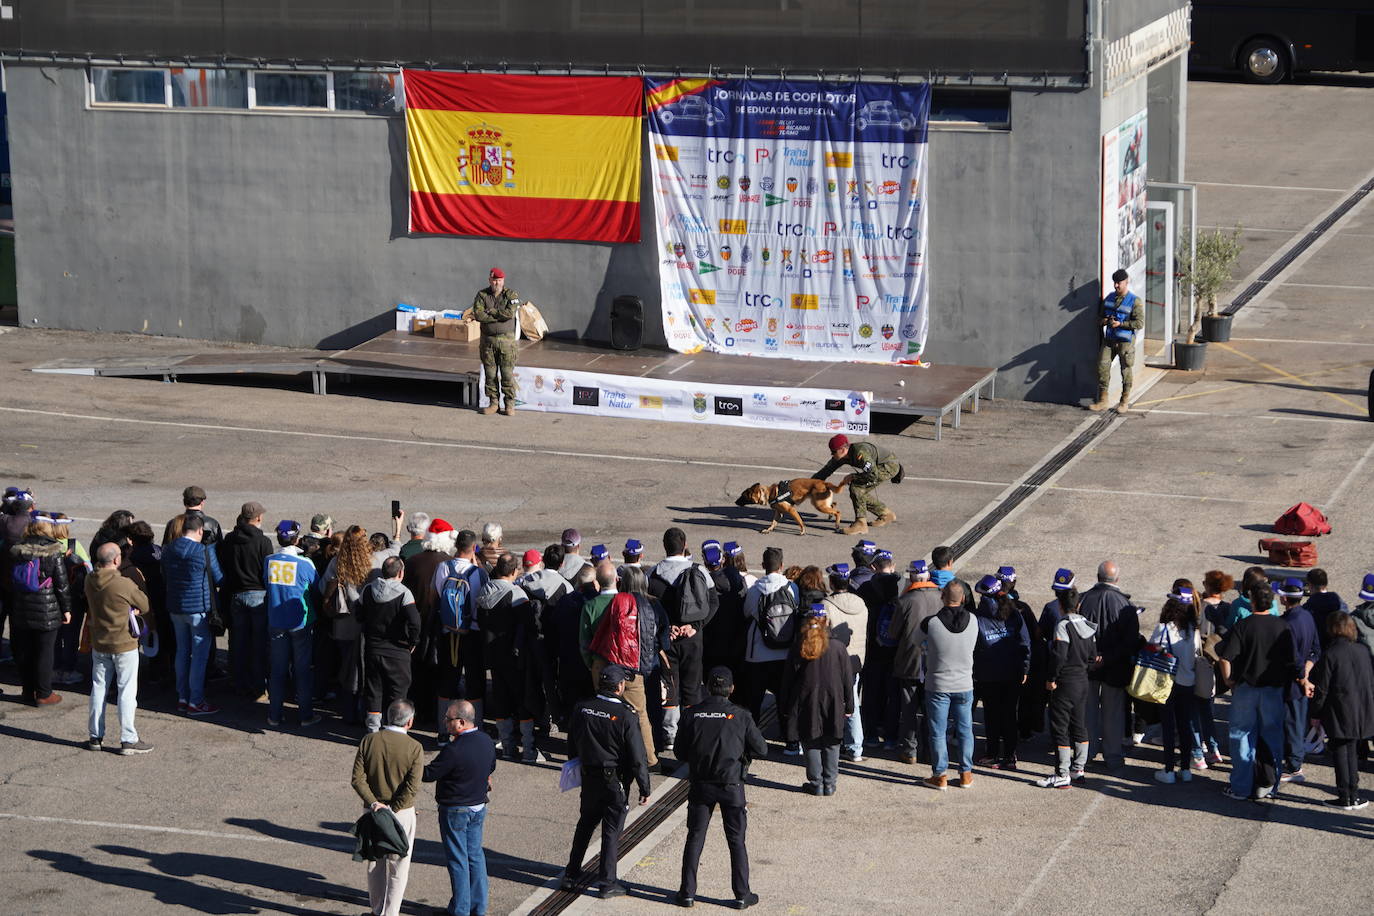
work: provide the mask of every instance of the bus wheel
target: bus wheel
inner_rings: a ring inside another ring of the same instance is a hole
[[[1242,49],[1239,60],[1240,68],[1245,78],[1251,82],[1265,84],[1275,84],[1283,81],[1289,75],[1289,67],[1286,49],[1276,40],[1269,38],[1258,38],[1250,41]]]

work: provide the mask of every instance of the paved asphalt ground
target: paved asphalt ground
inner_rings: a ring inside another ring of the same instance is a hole
[[[852,541],[824,529],[761,537],[762,513],[732,505],[745,485],[814,470],[825,458],[821,437],[526,414],[509,419],[452,410],[426,390],[354,386],[352,398],[276,388],[31,375],[26,368],[53,358],[193,351],[194,342],[18,329],[2,336],[0,481],[31,483],[45,505],[79,517],[82,539],[115,507],[158,521],[173,515],[181,487],[195,481],[210,491],[210,512],[227,522],[245,498],[265,502],[271,520],[328,511],[338,520],[383,528],[391,498],[465,526],[500,519],[513,547],[542,546],[571,524],[592,544],[637,536],[652,545],[667,524],[683,525],[695,544],[711,534],[741,540],[755,564],[765,544],[782,545],[790,561],[824,563],[844,558]],[[1154,784],[1160,749],[1140,747],[1120,779],[1094,774],[1085,788],[1053,793],[1030,785],[1048,770],[1045,738],[1023,749],[1021,773],[979,771],[972,790],[935,793],[912,785],[918,772],[881,756],[843,766],[838,795],[823,800],[800,794],[801,768],[779,755],[756,764],[750,792],[753,882],[765,913],[987,913],[1364,911],[1374,886],[1374,816],[1328,810],[1332,770],[1309,764],[1309,781],[1268,805],[1224,800],[1225,765],[1177,787]],[[1302,498],[1325,509],[1336,531],[1319,542],[1322,562],[1348,600],[1371,561],[1358,533],[1374,511],[1374,437],[1364,398],[1374,355],[1367,301],[1374,289],[1374,216],[1366,199],[1238,315],[1232,342],[1211,347],[1203,373],[1166,372],[1132,410],[976,544],[960,563],[966,577],[1013,562],[1035,607],[1048,599],[1052,570],[1066,564],[1085,576],[1107,556],[1122,562],[1124,587],[1154,612],[1173,577],[1259,563],[1255,542],[1283,509]],[[165,695],[148,697],[138,725],[157,752],[137,759],[86,752],[84,688],[53,710],[17,705],[14,669],[0,669],[0,812],[5,913],[360,913],[367,908],[362,865],[349,861],[347,827],[359,811],[347,781],[357,736],[331,718],[309,733],[266,729],[264,709],[229,697],[219,718],[193,721],[170,713]],[[1336,77],[1271,88],[1205,81],[1190,84],[1189,180],[1199,183],[1205,225],[1244,224],[1249,276],[1369,177],[1374,129],[1374,79]],[[903,562],[957,536],[1094,418],[1077,408],[997,402],[936,444],[927,424],[882,431],[908,467],[908,481],[883,493],[901,520],[876,538]],[[498,767],[486,834],[495,914],[540,902],[566,856],[576,801],[555,791],[561,741],[551,740],[554,764]],[[684,831],[680,809],[621,863],[634,896],[612,902],[581,898],[567,912],[660,913],[675,889]],[[449,898],[431,792],[425,790],[406,913],[425,913]],[[700,907],[729,896],[725,847],[716,827],[703,860]],[[674,780],[655,776],[656,797]]]

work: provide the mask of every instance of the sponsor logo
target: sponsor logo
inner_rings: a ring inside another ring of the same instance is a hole
[[[825,264],[833,262],[834,258],[834,253],[829,249],[819,249],[814,252],[812,259],[813,263],[818,264]]]
[[[825,425],[824,421],[818,418],[803,416],[798,419],[799,424],[802,428],[815,429],[824,429]]]
[[[755,392],[752,396],[754,405],[758,407],[766,407],[768,404],[768,398],[764,393]]]
[[[743,398],[715,396],[714,401],[714,414],[724,416],[742,417],[743,413]]]
[[[825,165],[829,167],[838,168],[853,168],[853,154],[850,152],[827,152],[825,156]]]
[[[751,293],[747,291],[743,293],[744,303],[745,307],[755,307],[766,308],[772,305],[781,305],[781,300],[778,298],[765,293]]]
[[[747,273],[747,268],[740,266],[739,267],[733,266],[727,267],[727,274],[731,276],[745,276]]]
[[[743,193],[738,196],[738,201],[742,204],[759,203],[761,200],[761,194],[743,194]]]
[[[747,192],[751,186],[751,179],[746,174],[738,179],[738,185],[741,191]]]
[[[775,183],[771,176],[764,176],[758,183],[761,190],[767,192],[774,191]]]
[[[545,385],[545,381],[543,375],[537,373],[534,379],[535,392],[542,392]]]
[[[729,177],[724,175],[716,177],[716,187],[722,190],[728,190],[731,183]]]
[[[765,338],[764,343],[765,348],[771,350],[776,350],[779,345],[777,339],[769,337],[771,338]]]
[[[786,165],[790,167],[803,168],[809,168],[814,165],[815,161],[813,157],[807,155],[810,150],[805,147],[784,147],[782,150]]]
[[[920,353],[922,349],[922,344],[910,341],[906,344],[906,351],[907,355],[911,355]]]
[[[898,312],[908,312],[915,311],[917,307],[907,296],[889,294],[884,296],[884,304],[889,311]]]
[[[707,247],[699,244],[694,247],[693,252],[696,258],[703,259],[709,256],[711,250]]]
[[[789,193],[795,193],[799,185],[798,179],[794,177],[788,177],[785,182],[785,187]]]
[[[642,395],[639,398],[639,407],[646,409],[654,409],[661,410],[665,406],[662,397]]]
[[[762,248],[761,255],[761,259],[764,264],[768,264],[771,259],[771,249],[766,246]]]
[[[655,144],[654,147],[656,158],[666,161],[671,161],[675,162],[679,160],[679,150],[677,146],[671,145]]]
[[[708,181],[708,175],[704,174],[693,174],[689,176],[688,186],[694,188],[706,188]]]
[[[893,337],[895,330],[891,324],[884,324],[881,328],[881,334],[885,340],[889,340]]]
[[[868,405],[867,401],[857,392],[850,392],[848,396],[848,402],[850,409],[855,417],[862,416]]]
[[[688,301],[693,304],[704,305],[716,305],[716,291],[694,288],[688,290],[689,296]]]
[[[819,182],[814,178],[808,178],[806,182],[806,193],[809,195],[814,195],[819,189]]]
[[[828,178],[826,182],[826,191],[828,195],[833,195],[837,193],[838,189],[838,184],[836,180],[832,178]]]
[[[824,408],[826,411],[837,412],[844,412],[844,399],[824,399]]]
[[[668,223],[669,227],[675,223],[685,232],[704,232],[708,231],[706,221],[701,217],[688,214],[678,213],[672,216]]]
[[[903,339],[910,340],[914,340],[918,335],[918,327],[914,324],[904,324],[901,328],[900,332]]]
[[[779,204],[786,203],[786,198],[776,196],[770,193],[764,193],[764,202],[766,207],[774,206]]]
[[[803,404],[789,395],[785,395],[777,401],[776,406],[780,408],[800,408]]]
[[[868,424],[863,422],[850,421],[845,424],[847,431],[854,432],[868,432]]]
[[[553,391],[555,393],[564,393],[564,387],[567,381],[565,378],[559,377],[554,378]]]
[[[832,336],[849,336],[851,331],[849,323],[830,323],[830,332]]]
[[[709,336],[711,334],[713,325],[716,317],[704,317],[704,326],[707,333]]]
[[[726,336],[723,341],[723,345],[726,347],[732,348],[735,346],[736,342],[734,337],[730,337]]]
[[[747,221],[743,220],[719,219],[718,224],[720,233],[725,234],[742,235],[747,233]]]
[[[697,392],[692,394],[693,404],[693,411],[697,418],[704,417],[707,411],[707,397],[705,393]]]
[[[672,255],[679,260],[685,256],[686,251],[686,247],[684,243],[680,241],[671,242],[670,250]]]
[[[819,307],[819,301],[818,296],[811,294],[793,294],[791,297],[791,308],[801,310],[817,310]]]
[[[728,245],[722,245],[719,249],[719,253],[722,260],[729,261],[732,255],[732,248]]]
[[[698,262],[698,274],[703,275],[719,271],[720,267],[703,260]]]
[[[873,332],[872,326],[866,323],[861,325],[858,330],[860,337],[867,339],[871,337]]]
[[[767,318],[767,332],[769,335],[773,335],[777,333],[778,323],[778,318]]]
[[[813,205],[813,200],[810,196],[794,198],[792,202],[793,206],[799,208],[811,208]],[[813,232],[808,234],[815,234]]]
[[[845,421],[838,419],[829,419],[826,424],[827,429],[838,430],[844,428]]]
[[[610,390],[605,391],[607,406],[613,409],[622,410],[631,410],[636,406],[635,401],[629,396],[627,392]]]
[[[881,350],[887,352],[893,352],[901,350],[904,346],[900,343],[894,343],[884,342],[881,346]]]
[[[819,407],[822,402],[818,399],[810,399],[808,400],[802,400],[798,403],[803,407]]]
[[[579,406],[585,406],[594,407],[599,406],[600,401],[599,394],[599,389],[594,387],[588,387],[573,385],[573,404]]]

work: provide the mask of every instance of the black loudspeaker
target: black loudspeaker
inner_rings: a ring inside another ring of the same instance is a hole
[[[623,350],[636,350],[642,345],[644,320],[643,315],[643,302],[638,296],[622,295],[613,300],[610,313],[610,344],[612,348]]]

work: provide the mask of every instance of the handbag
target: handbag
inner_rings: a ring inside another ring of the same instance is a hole
[[[1129,695],[1138,701],[1164,705],[1173,689],[1177,659],[1171,651],[1172,642],[1166,645],[1152,651],[1148,647],[1137,653],[1133,674],[1127,688]]]

